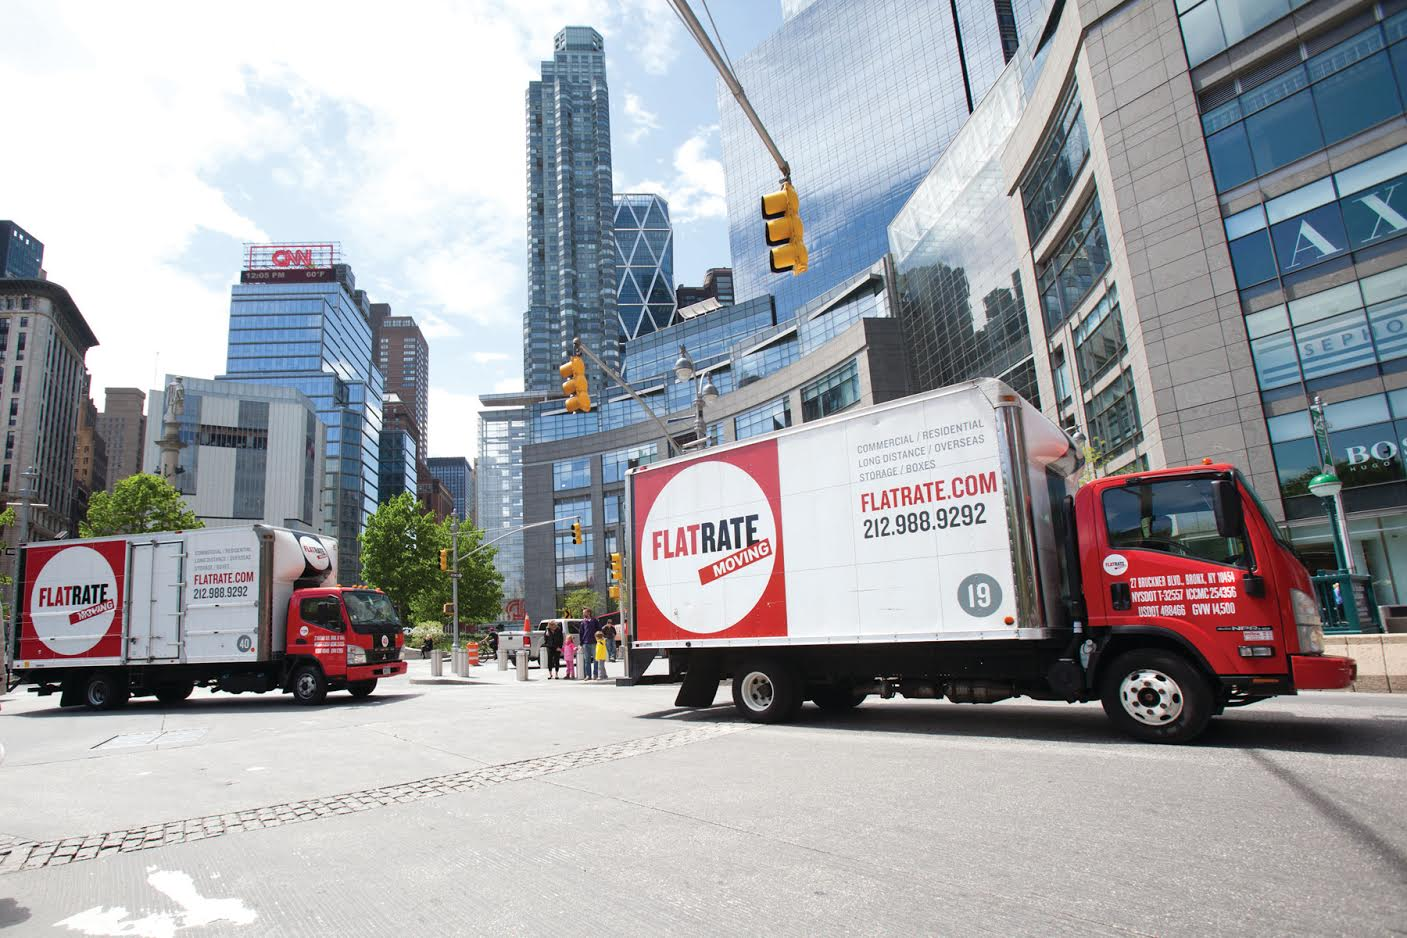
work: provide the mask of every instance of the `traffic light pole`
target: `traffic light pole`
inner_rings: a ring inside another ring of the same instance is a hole
[[[740,84],[727,63],[720,54],[685,0],[670,0],[671,4],[697,43],[708,57],[747,117],[780,170],[783,181],[790,181],[790,168],[768,131],[753,108]]]
[[[459,647],[459,612],[458,589],[460,574],[458,570],[459,553],[458,548],[459,518],[454,514],[451,527],[453,556],[451,577],[452,589],[452,649],[457,651]]]
[[[605,375],[628,393],[643,409],[648,416],[658,427],[677,453],[684,453],[684,447],[672,434],[665,423],[655,413],[641,395],[636,392],[619,374],[585,345],[579,338],[574,339],[574,352],[588,359],[603,371]]]

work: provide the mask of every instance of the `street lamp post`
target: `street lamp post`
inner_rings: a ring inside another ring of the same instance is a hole
[[[1350,574],[1355,573],[1353,561],[1351,542],[1342,503],[1342,482],[1333,472],[1332,466],[1325,464],[1322,472],[1311,479],[1308,484],[1309,493],[1322,499],[1329,518],[1332,537],[1337,561],[1340,570]]]
[[[703,448],[708,446],[708,436],[705,415],[705,407],[716,401],[719,395],[718,390],[706,373],[698,373],[693,361],[688,354],[685,347],[681,344],[679,357],[674,366],[677,379],[681,382],[693,381],[695,385],[695,394],[693,405],[696,446]]]

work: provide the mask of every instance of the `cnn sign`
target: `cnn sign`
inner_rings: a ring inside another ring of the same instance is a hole
[[[335,243],[299,243],[295,244],[246,244],[245,270],[312,269],[329,268],[340,262],[340,246]]]

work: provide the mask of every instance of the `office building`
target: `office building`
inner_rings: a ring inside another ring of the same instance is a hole
[[[608,92],[602,36],[590,27],[567,27],[556,35],[553,60],[541,63],[540,79],[529,83],[526,95],[529,305],[524,318],[524,386],[530,391],[555,391],[562,382],[557,371],[574,339],[578,337],[612,366],[618,361],[619,319],[616,312],[617,258],[612,246],[614,221]]]
[[[179,452],[178,473],[170,481],[181,492],[189,508],[209,527],[262,523],[310,531],[321,531],[327,430],[319,419],[313,401],[295,389],[260,384],[182,377],[184,404],[178,431],[184,446]],[[151,424],[165,430],[166,390],[175,378],[168,374],[161,388],[150,391]],[[160,474],[161,454],[155,432],[145,444],[143,464],[147,473]]]
[[[423,434],[419,427],[413,405],[389,391],[383,395],[382,416],[382,428],[379,435],[378,502],[384,503],[405,492],[411,493],[428,508],[430,504],[428,494],[420,491],[420,440]]]
[[[370,305],[365,293],[356,289],[353,270],[341,261],[339,245],[327,243],[299,245],[247,245],[241,282],[232,287],[227,373],[219,379],[292,388],[309,398],[326,429],[321,527],[339,541],[339,579],[346,584],[361,580],[358,537],[378,503],[380,440],[383,388],[382,375],[372,359]]]
[[[513,617],[509,609],[522,611],[525,582],[523,534],[517,530],[523,526],[523,448],[528,437],[528,405],[541,400],[541,395],[525,394],[480,395],[484,409],[479,412],[479,453],[476,461],[477,479],[477,517],[486,542],[494,541],[496,570],[503,576],[503,593],[506,615]]]
[[[94,492],[105,490],[108,469],[106,443],[97,430],[98,412],[90,394],[91,376],[85,373],[80,404],[75,446],[74,467],[74,481],[75,489],[71,511],[72,515],[71,530],[76,533],[78,524],[86,515],[89,499]]]
[[[9,220],[0,220],[0,278],[43,279],[43,268],[42,268],[44,245],[14,222]]]
[[[620,335],[627,339],[633,339],[671,324],[675,311],[672,232],[667,203],[662,197],[652,194],[621,194],[614,197],[615,214],[613,235],[617,254],[617,313],[620,323]]]
[[[727,89],[719,84],[719,107],[733,273],[737,298],[744,300],[771,292],[780,318],[789,318],[799,307],[881,259],[887,250],[886,227],[1016,51],[1013,28],[1035,17],[1040,0],[934,3],[923,0],[816,0],[808,5],[792,4],[786,21],[771,37],[734,62],[738,76],[773,137],[783,143],[799,196],[810,267],[803,276],[771,274],[759,198],[778,188],[778,169]]]
[[[32,508],[28,531],[20,532],[16,524],[4,528],[5,547],[12,548],[22,540],[48,539],[71,531],[77,432],[85,388],[85,355],[98,342],[71,296],[61,285],[45,280],[0,277],[0,414],[7,415],[4,448],[0,461],[0,492],[17,493],[28,487],[41,507]],[[26,481],[21,475],[32,468],[35,475]]]
[[[428,453],[428,419],[429,363],[428,343],[412,316],[392,316],[390,305],[374,303],[370,305],[373,328],[373,350],[376,363],[383,376],[385,395],[394,395],[411,409],[417,431],[416,442],[416,458],[423,461]]]
[[[142,471],[143,453],[146,442],[147,420],[144,412],[146,400],[145,392],[139,388],[121,387],[105,389],[104,409],[99,415],[97,428],[107,445],[108,460],[107,491],[112,491],[117,482]]]
[[[705,272],[702,287],[680,286],[676,287],[676,304],[681,313],[685,308],[709,299],[714,299],[722,306],[732,305],[735,301],[732,268],[711,268]]]
[[[475,496],[475,472],[468,460],[460,456],[451,457],[432,457],[427,460],[428,469],[432,476],[444,483],[452,498],[454,514],[463,522],[476,523]]]

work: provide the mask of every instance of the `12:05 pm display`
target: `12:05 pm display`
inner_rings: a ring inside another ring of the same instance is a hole
[[[900,513],[891,517],[885,516],[863,519],[864,539],[879,538],[931,531],[967,527],[986,523],[985,514],[985,505],[978,503]]]

